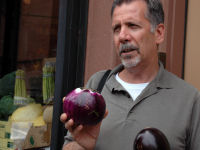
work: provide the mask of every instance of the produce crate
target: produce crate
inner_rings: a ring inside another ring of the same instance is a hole
[[[29,131],[24,142],[23,150],[24,149],[37,148],[41,147],[45,147],[50,145],[51,129],[51,124],[46,124],[48,125],[36,127],[32,126]]]
[[[0,150],[14,150],[14,144],[13,140],[4,138],[0,138]]]
[[[13,140],[10,139],[10,133],[11,127],[11,123],[7,121],[0,121],[0,150],[13,150],[14,148],[14,144]]]
[[[10,139],[10,135],[11,123],[7,121],[0,121],[0,138],[3,138]]]
[[[25,149],[34,148],[45,147],[50,145],[51,129],[51,124],[46,124],[48,125],[36,127],[32,126],[29,131],[26,137],[26,138],[22,144],[22,148]],[[16,145],[15,141],[10,139],[11,132],[11,122],[4,121],[0,121],[0,150],[14,150],[14,148],[16,147],[15,143]]]
[[[13,136],[14,135],[12,131],[12,135],[13,134],[11,138],[14,140],[14,144],[15,148],[24,149],[22,150],[28,149],[46,147],[50,146],[51,130],[51,124],[47,124],[43,126],[31,126],[30,129],[29,128],[26,136],[25,139],[21,139]],[[19,134],[18,136],[20,136]]]

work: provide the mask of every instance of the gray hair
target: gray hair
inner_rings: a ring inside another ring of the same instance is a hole
[[[145,1],[147,5],[147,9],[148,11],[146,15],[147,19],[150,21],[151,25],[151,31],[153,32],[156,28],[158,24],[163,23],[164,25],[164,12],[162,4],[160,0],[142,0]],[[119,6],[124,3],[129,3],[133,1],[137,1],[135,0],[114,0],[112,5],[111,14],[111,18],[113,15],[114,9],[117,7],[115,6]]]

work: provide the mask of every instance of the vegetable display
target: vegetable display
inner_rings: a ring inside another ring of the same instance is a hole
[[[52,123],[53,113],[53,105],[47,105],[47,106],[44,110],[43,114],[43,118],[46,123]]]
[[[33,104],[29,104],[25,106],[20,107],[15,110],[11,116],[11,121],[18,122],[22,122],[26,121],[33,122],[37,117],[42,116],[43,111],[42,106],[41,104],[31,103]]]
[[[146,128],[142,130],[137,134],[137,135],[134,142],[134,149],[137,150],[170,150],[170,146],[168,141],[165,135],[159,130],[155,128]]]
[[[105,113],[106,104],[102,95],[91,89],[80,88],[76,88],[63,98],[63,111],[68,115],[68,119],[73,119],[76,125],[80,124],[85,125],[94,125],[98,123],[102,120]]]
[[[0,80],[0,97],[1,97],[8,95],[12,95],[13,97],[14,93],[15,79],[15,71],[10,73],[9,73],[3,76]]]
[[[52,63],[49,62],[45,64],[43,68],[43,103],[47,104],[53,101],[54,96],[55,84],[54,73],[55,75],[55,65],[56,64]]]
[[[27,96],[26,93],[26,87],[24,77],[25,79],[25,75],[23,70],[18,70],[16,71],[16,75],[15,90],[15,96],[26,97]]]
[[[19,69],[19,70],[16,71],[15,89],[14,90],[14,104],[17,105],[26,105],[30,103],[34,102],[34,99],[28,96],[26,90],[25,75],[24,71]]]
[[[13,100],[14,101],[12,96],[10,95],[5,95],[7,96],[3,96],[0,100],[0,120],[5,120],[7,121],[9,117],[17,108],[17,106],[13,104]]]

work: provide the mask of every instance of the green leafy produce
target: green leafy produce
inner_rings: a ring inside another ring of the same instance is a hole
[[[11,95],[7,95],[7,96],[2,97],[0,101],[0,116],[1,120],[8,120],[8,118],[17,108],[18,107],[14,105],[13,102],[14,101],[12,96]]]
[[[2,97],[6,95],[14,95],[15,78],[15,72],[10,72],[12,73],[7,74],[0,79],[0,97]]]

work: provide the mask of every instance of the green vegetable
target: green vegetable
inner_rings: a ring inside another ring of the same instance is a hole
[[[14,105],[13,102],[14,101],[12,96],[8,95],[3,97],[2,97],[0,101],[0,112],[1,120],[8,120],[8,118],[17,108],[18,107]]]
[[[0,79],[0,97],[7,95],[14,95],[15,78],[15,72],[10,72],[12,73],[7,74]]]
[[[26,87],[24,77],[24,71],[22,70],[18,70],[16,71],[16,75],[15,90],[15,96],[24,97],[28,96],[26,94]]]
[[[46,105],[47,104],[53,101],[54,95],[55,81],[54,77],[55,79],[55,65],[56,64],[52,63],[49,62],[45,64],[43,68],[43,101]]]
[[[14,92],[14,104],[17,105],[26,105],[30,103],[34,102],[34,99],[30,98],[27,94],[26,89],[25,78],[25,74],[23,70],[17,70],[16,73],[15,87]]]

